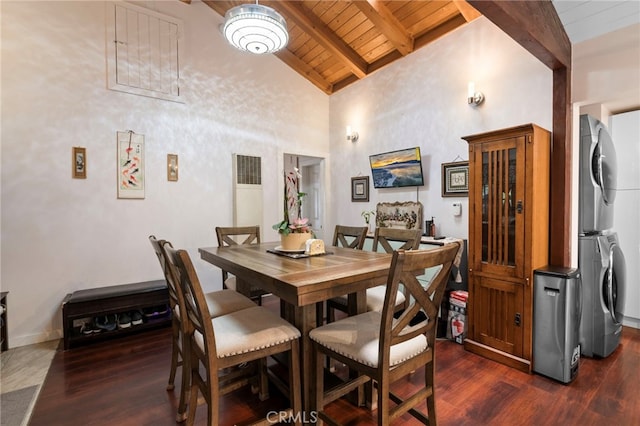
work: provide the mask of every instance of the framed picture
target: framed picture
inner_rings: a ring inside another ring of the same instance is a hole
[[[445,163],[442,164],[442,197],[457,197],[468,196],[469,180],[469,164],[467,160],[463,162]]]
[[[351,198],[352,202],[369,202],[369,179],[368,175],[363,177],[351,177]]]
[[[167,154],[167,177],[168,181],[178,181],[178,154]]]
[[[86,160],[86,148],[82,147],[73,147],[72,152],[72,177],[76,179],[86,179],[86,169],[87,165]]]
[[[372,155],[369,156],[374,188],[388,188],[412,186],[424,186],[424,180],[421,159],[420,146],[411,148]]]
[[[117,151],[118,173],[118,198],[125,199],[145,199],[145,175],[144,168],[145,164],[144,135],[137,134],[131,131],[125,132],[117,132]]]

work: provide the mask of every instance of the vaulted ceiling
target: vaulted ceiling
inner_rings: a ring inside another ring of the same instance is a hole
[[[296,1],[262,1],[258,3],[274,8],[286,19],[290,38],[287,47],[274,55],[326,93],[331,94],[363,78],[384,66],[407,55],[479,16],[478,12],[464,0],[442,1],[415,1],[343,0],[335,1],[300,0]],[[209,7],[222,16],[231,8],[251,1],[233,1],[203,0]]]

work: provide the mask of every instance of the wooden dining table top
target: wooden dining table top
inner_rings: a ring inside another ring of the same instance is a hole
[[[386,282],[392,256],[391,254],[328,246],[325,254],[301,258],[292,258],[266,251],[276,249],[280,242],[241,245],[226,247],[212,247],[198,248],[202,259],[245,280],[258,281],[263,289],[271,292],[294,306],[303,306],[326,300],[333,297],[361,291]]]

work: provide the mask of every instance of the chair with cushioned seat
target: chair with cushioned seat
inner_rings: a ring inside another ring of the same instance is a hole
[[[260,244],[260,226],[254,226],[230,227],[216,227],[215,230],[219,247],[231,246],[241,244]],[[257,285],[251,284],[249,294],[246,295],[260,305],[262,304],[262,296],[269,294]],[[223,288],[227,288],[237,290],[236,281],[236,277],[230,274],[226,271],[222,269]]]
[[[173,391],[176,372],[178,367],[184,367],[185,354],[183,352],[183,346],[181,328],[181,308],[175,283],[176,281],[168,267],[164,245],[171,246],[171,243],[158,239],[152,234],[149,239],[158,259],[166,281],[169,295],[169,303],[172,314],[172,354],[170,372],[167,389]],[[232,290],[220,290],[207,293],[205,295],[210,317],[216,317],[255,306],[255,303],[248,298]],[[177,418],[179,423],[186,419],[186,390],[189,385],[189,376],[183,370]]]
[[[356,227],[340,225],[336,225],[334,232],[333,242],[332,245],[338,247],[352,248],[361,250],[363,247],[368,229],[367,227]]]
[[[377,387],[377,422],[381,425],[386,425],[408,413],[425,424],[436,425],[434,385],[435,346],[438,312],[453,261],[459,248],[458,244],[452,244],[433,250],[394,251],[387,280],[384,305],[382,311],[371,311],[358,315],[348,317],[311,330],[309,336],[312,342],[312,410],[316,411],[320,419],[331,424],[338,424],[323,410],[326,405],[366,383]],[[339,361],[360,375],[354,375],[325,393],[323,360],[325,356]],[[390,391],[391,384],[417,370],[424,366],[424,386],[409,395],[397,396]],[[426,269],[438,265],[442,266],[428,286],[424,288],[416,277]],[[397,319],[393,315],[401,284],[407,292],[407,306]],[[427,415],[417,407],[426,401]]]
[[[340,225],[336,225],[334,232],[332,245],[338,247],[352,248],[360,251],[363,247],[368,229],[367,227],[356,227]],[[324,303],[320,301],[317,305],[317,322],[318,326],[324,324],[324,318],[323,311]],[[329,318],[329,315],[333,315],[333,308],[330,307],[331,299],[327,303],[327,315],[328,321],[332,321],[333,317]],[[346,309],[346,297],[344,301],[340,300],[337,302],[340,306],[336,309]]]
[[[419,248],[421,237],[421,229],[405,229],[377,227],[374,235],[372,251],[377,251],[381,249],[388,253],[392,253],[394,250],[393,245],[402,244],[395,249],[414,250]],[[381,311],[384,303],[386,285],[374,287],[366,290],[367,311]],[[327,300],[327,322],[333,322],[335,319],[335,309],[348,313],[347,295],[338,297]],[[404,307],[405,301],[404,293],[401,291],[396,300],[396,311],[400,310]]]
[[[208,307],[198,278],[188,253],[184,250],[177,250],[165,245],[168,262],[176,277],[179,296],[184,308],[182,327],[191,383],[187,424],[192,425],[195,418],[199,392],[204,397],[208,408],[208,425],[219,425],[220,397],[243,386],[251,383],[251,377],[245,374],[242,368],[232,368],[248,362],[260,361],[260,384],[266,384],[267,371],[265,357],[283,353],[288,354],[289,376],[288,385],[278,378],[273,378],[275,385],[288,390],[291,406],[289,410],[283,410],[293,417],[295,424],[300,424],[301,402],[299,351],[300,330],[262,306],[253,305],[253,307],[211,319],[208,314]],[[264,399],[267,395],[261,394],[259,398]]]

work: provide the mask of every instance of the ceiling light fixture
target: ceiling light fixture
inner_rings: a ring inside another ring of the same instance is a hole
[[[286,22],[282,16],[272,8],[258,4],[256,0],[256,4],[247,4],[234,7],[225,13],[225,22],[223,26],[223,34],[230,44],[241,50],[256,54],[274,53],[283,48],[287,45],[289,37]]]

